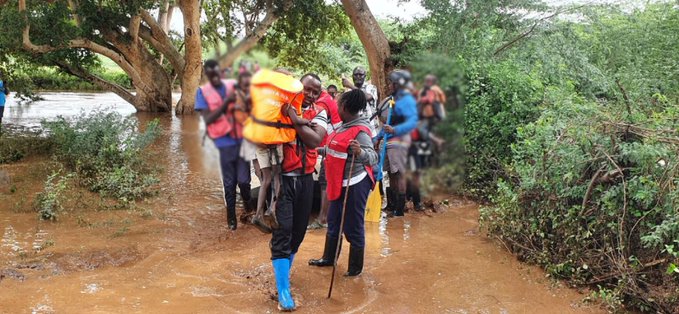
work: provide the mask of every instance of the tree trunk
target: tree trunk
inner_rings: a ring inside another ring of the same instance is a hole
[[[162,66],[158,64],[154,57],[145,50],[144,50],[140,59],[145,61],[145,65],[140,66],[140,75],[143,82],[137,82],[133,81],[136,91],[136,98],[133,104],[138,111],[145,112],[170,112],[172,109],[172,91],[170,78],[168,74]]]
[[[115,46],[125,59],[132,66],[132,71],[126,71],[131,78],[136,91],[135,99],[132,104],[138,111],[145,112],[170,112],[172,109],[172,93],[170,77],[166,71],[146,47],[145,43],[140,40],[130,40],[122,34],[116,31],[111,31],[103,34],[106,39]]]
[[[343,7],[362,43],[365,48],[366,53],[370,67],[372,83],[377,86],[380,97],[384,97],[389,90],[387,78],[389,72],[393,69],[393,65],[390,60],[390,47],[386,36],[380,27],[377,21],[371,12],[365,0],[342,0]]]
[[[181,86],[182,92],[181,97],[175,109],[175,114],[190,114],[194,112],[195,100],[196,93],[199,86],[202,73],[202,50],[200,28],[200,18],[201,10],[199,0],[179,0],[179,6],[183,15],[184,25],[184,30],[185,52],[184,56],[185,64],[181,80]]]

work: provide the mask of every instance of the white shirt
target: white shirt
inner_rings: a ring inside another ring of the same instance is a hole
[[[372,100],[368,102],[365,110],[361,111],[361,116],[370,119],[377,111],[378,90],[375,85],[365,83],[360,89],[366,93],[372,95]],[[377,131],[379,128],[379,121],[378,117],[376,117],[370,121],[372,127],[371,130],[372,132],[371,137],[377,136]]]

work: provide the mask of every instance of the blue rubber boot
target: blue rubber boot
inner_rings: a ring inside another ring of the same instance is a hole
[[[290,254],[289,258],[288,258],[290,262],[290,273],[289,278],[291,278],[291,271],[293,263],[295,256],[296,253],[292,253],[294,254]]]
[[[290,268],[292,268],[293,263],[295,256],[296,253],[292,253],[294,254],[290,254],[289,258],[290,262]]]
[[[282,311],[291,311],[295,310],[295,304],[290,292],[290,284],[289,280],[290,266],[290,260],[287,258],[281,258],[279,259],[275,259],[272,261],[278,293],[278,297],[279,301],[278,309]]]

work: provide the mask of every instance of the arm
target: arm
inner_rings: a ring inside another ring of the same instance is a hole
[[[316,124],[311,127],[307,125],[301,125],[295,124],[295,129],[298,135],[302,141],[308,148],[313,149],[317,148],[326,134],[326,129],[323,127]]]
[[[378,92],[377,88],[373,85],[371,85],[371,86],[365,94],[366,94],[367,102],[376,101],[378,100]]]
[[[398,125],[393,127],[395,136],[401,136],[409,133],[417,127],[418,117],[417,112],[416,105],[413,99],[409,97],[405,98],[403,104],[397,105],[395,109],[398,110],[400,109],[400,115],[405,116],[406,120],[402,123]]]
[[[360,146],[360,152],[356,156],[356,161],[361,163],[365,165],[369,165],[372,166],[377,164],[378,160],[378,155],[372,144],[372,141],[369,135],[361,131],[356,138],[356,140]]]
[[[201,90],[199,89],[196,95],[196,110],[199,110],[206,124],[209,125],[213,123],[221,116],[226,112],[231,98],[227,99],[222,105],[221,107],[216,110],[212,111],[210,110],[204,97]]]
[[[348,79],[343,77],[342,79],[342,83],[343,87],[350,89],[357,89],[357,87]]]
[[[314,119],[313,118],[310,125],[293,124],[298,136],[299,136],[302,141],[308,148],[313,149],[317,148],[320,144],[325,136],[327,131],[327,115],[325,111],[321,111]]]
[[[10,94],[10,92],[7,86],[7,82],[3,82],[4,88],[4,93],[6,96]]]

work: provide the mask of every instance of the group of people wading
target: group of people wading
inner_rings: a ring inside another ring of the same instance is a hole
[[[322,200],[320,214],[311,227],[327,227],[323,257],[307,262],[312,266],[333,266],[340,246],[342,232],[350,244],[348,269],[344,276],[358,276],[363,270],[365,239],[364,217],[368,196],[375,188],[386,197],[390,216],[403,216],[409,190],[416,209],[421,206],[417,189],[407,189],[406,172],[412,170],[408,164],[425,165],[411,148],[412,140],[431,139],[431,128],[435,122],[437,109],[429,106],[445,102],[432,77],[427,77],[424,88],[421,92],[413,91],[410,72],[398,69],[389,75],[390,96],[380,105],[376,86],[366,82],[367,71],[359,66],[353,71],[352,80],[343,79],[344,92],[340,94],[336,86],[331,85],[324,89],[320,77],[312,73],[301,76],[301,111],[289,104],[282,104],[280,114],[293,120],[289,126],[296,132],[294,141],[275,146],[249,142],[243,138],[243,125],[253,109],[250,92],[253,74],[247,71],[240,71],[236,80],[223,80],[218,62],[210,59],[204,63],[204,72],[208,82],[199,89],[196,96],[196,110],[200,111],[206,124],[206,131],[219,151],[228,228],[236,231],[238,221],[236,214],[236,186],[240,191],[246,213],[257,211],[250,220],[258,229],[272,234],[270,245],[271,257],[278,292],[279,310],[295,310],[295,303],[290,292],[290,269],[308,228],[314,200],[314,173],[319,160],[321,165],[318,174]],[[262,184],[257,202],[252,202],[250,189],[251,163]],[[388,172],[391,189],[385,192],[382,184],[375,185],[383,170]],[[281,73],[291,75],[283,70],[276,70]],[[387,152],[383,154],[377,153],[383,149]]]

